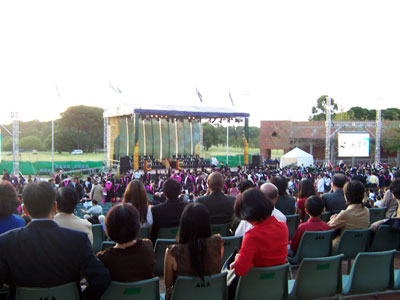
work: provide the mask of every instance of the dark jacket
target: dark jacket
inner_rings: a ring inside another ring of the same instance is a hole
[[[282,212],[285,215],[291,215],[295,214],[295,198],[291,196],[287,195],[279,195],[278,199],[275,205],[275,208]]]
[[[226,196],[221,192],[213,192],[209,195],[198,198],[197,202],[201,203],[206,206],[210,214],[210,220],[211,224],[222,224],[231,223],[233,219],[233,210],[235,198],[230,196]]]
[[[346,208],[346,201],[345,201],[343,189],[337,189],[333,192],[330,192],[322,195],[322,199],[324,203],[325,207],[327,211],[330,211],[335,214]]]
[[[88,299],[99,299],[111,282],[108,270],[104,266],[94,255],[87,234],[65,228],[59,227],[53,220],[34,220],[25,227],[12,230],[0,235],[0,284],[9,283],[11,287],[12,297],[15,291],[15,286],[34,287],[51,287],[72,282],[76,282],[79,289],[82,276],[86,278],[88,286],[82,294]]]
[[[174,227],[179,226],[180,218],[183,210],[186,204],[187,203],[179,199],[168,199],[167,201],[161,204],[157,205],[152,208],[153,223],[151,231],[151,239],[154,245],[157,238],[158,233],[160,228],[170,227]]]

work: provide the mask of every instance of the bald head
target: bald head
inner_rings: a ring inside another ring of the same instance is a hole
[[[225,183],[224,178],[222,174],[218,172],[214,172],[208,177],[207,181],[208,185],[212,192],[221,192],[223,188]]]
[[[264,183],[260,188],[261,191],[268,199],[272,201],[275,206],[275,204],[278,198],[279,194],[278,188],[273,184],[271,183]]]

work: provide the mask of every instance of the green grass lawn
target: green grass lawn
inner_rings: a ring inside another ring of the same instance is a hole
[[[60,155],[57,151],[54,154],[54,161],[104,161],[104,153],[86,153],[79,155],[71,155],[70,152],[62,152]],[[40,161],[52,161],[51,151],[46,152],[38,151],[38,154],[32,154],[32,150],[20,153],[20,161],[29,161],[33,162]],[[2,160],[12,160],[13,158],[11,152],[2,152],[1,155]]]
[[[203,157],[205,158],[209,158],[212,156],[217,156],[226,155],[226,146],[211,146],[208,150],[204,150],[203,153]],[[229,155],[245,154],[244,153],[244,151],[242,147],[238,148],[233,147],[229,147]],[[260,151],[259,148],[249,148],[249,154],[259,154]]]

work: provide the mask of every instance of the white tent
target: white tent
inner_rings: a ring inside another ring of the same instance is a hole
[[[314,162],[313,160],[313,156],[310,154],[296,147],[287,153],[282,156],[280,160],[280,167],[282,168],[291,165],[295,164],[294,165],[307,167],[308,166],[312,166]]]

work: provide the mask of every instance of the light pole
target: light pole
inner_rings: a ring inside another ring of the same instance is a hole
[[[19,163],[18,159],[19,147],[19,116],[18,112],[12,112],[10,113],[12,120],[12,144],[13,164],[13,174],[18,177],[19,169]]]

